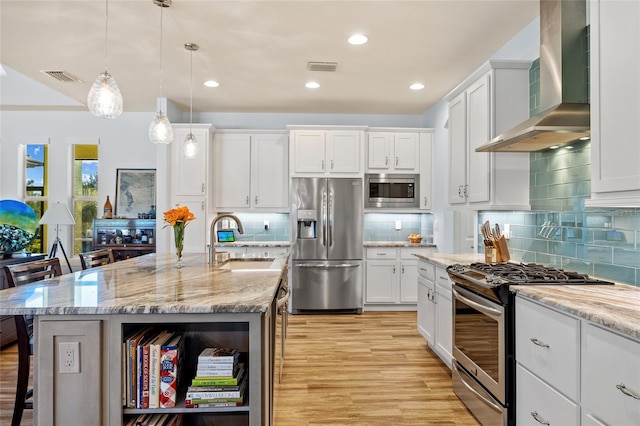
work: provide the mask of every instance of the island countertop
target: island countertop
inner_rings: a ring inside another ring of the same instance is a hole
[[[268,269],[233,271],[207,265],[207,254],[187,254],[183,256],[184,268],[175,268],[176,259],[174,254],[148,254],[96,268],[64,275],[47,280],[0,291],[0,314],[7,315],[23,314],[46,315],[97,314],[193,313],[235,313],[266,312],[272,303],[279,285],[282,269],[286,263],[288,254],[277,255]]]

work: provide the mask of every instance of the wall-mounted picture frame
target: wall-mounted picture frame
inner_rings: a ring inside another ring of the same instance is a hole
[[[116,185],[115,216],[122,218],[137,218],[142,217],[149,218],[147,215],[156,203],[155,199],[156,189],[156,169],[125,169],[117,168]]]

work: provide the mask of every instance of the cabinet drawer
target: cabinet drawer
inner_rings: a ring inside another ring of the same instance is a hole
[[[418,266],[418,275],[432,282],[435,282],[435,265],[425,261],[419,259]]]
[[[579,425],[580,409],[578,405],[545,383],[519,364],[516,369],[516,396],[517,400],[516,423],[519,426],[524,426],[531,425],[540,426],[540,423],[554,425]]]
[[[446,273],[446,269],[441,267],[437,267],[436,270],[436,284],[446,289],[451,290],[452,286],[452,284],[447,272]]]
[[[396,259],[397,252],[395,248],[367,248],[367,259]]]
[[[583,403],[585,407],[585,411],[606,424],[615,425],[623,425],[640,424],[640,400],[625,394],[623,390],[640,397],[640,343],[605,330],[599,327],[589,324],[586,328],[585,361],[583,377]]]
[[[400,249],[400,258],[409,260],[410,259],[416,260],[418,259],[414,254],[426,255],[433,252],[433,249],[429,248],[404,248]]]
[[[517,298],[516,305],[516,360],[536,375],[573,400],[579,400],[580,344],[580,325],[579,320],[521,298]]]

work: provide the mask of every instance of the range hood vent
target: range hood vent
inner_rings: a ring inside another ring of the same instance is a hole
[[[588,68],[588,51],[586,31],[586,2],[571,0],[540,0],[540,96],[541,112],[523,123],[499,135],[484,145],[477,148],[475,152],[535,152],[565,145],[590,136],[590,117]]]

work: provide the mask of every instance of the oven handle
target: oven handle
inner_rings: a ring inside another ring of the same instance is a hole
[[[452,288],[452,292],[456,298],[468,304],[483,313],[489,316],[498,318],[502,316],[502,312],[493,308],[483,305],[468,298],[464,296],[460,293],[454,288]]]
[[[498,412],[502,412],[502,407],[499,406],[493,402],[488,399],[470,386],[459,373],[456,372],[458,375],[462,384],[477,397],[490,407],[497,411]]]

